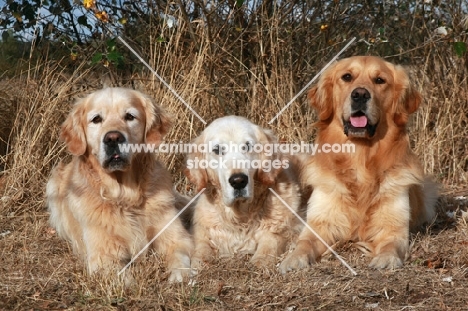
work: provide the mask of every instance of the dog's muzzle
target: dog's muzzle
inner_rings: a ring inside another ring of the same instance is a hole
[[[343,120],[344,126],[344,132],[348,137],[365,138],[370,138],[374,136],[378,124],[370,124],[367,114],[368,102],[371,98],[370,92],[364,88],[357,88],[352,91],[351,96],[351,114],[349,120]]]
[[[121,133],[117,131],[110,131],[104,136],[103,141],[104,149],[106,157],[105,156],[104,167],[113,171],[116,170],[121,170],[125,168],[128,163],[127,156],[122,153],[118,145],[126,142],[125,136]]]

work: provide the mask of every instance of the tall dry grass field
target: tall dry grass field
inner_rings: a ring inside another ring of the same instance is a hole
[[[131,268],[135,282],[128,286],[116,279],[88,275],[67,244],[59,239],[48,225],[48,214],[44,202],[44,189],[52,167],[69,157],[64,146],[58,139],[60,126],[76,98],[107,85],[132,87],[150,95],[174,116],[175,125],[166,138],[167,142],[187,142],[204,130],[204,125],[153,75],[130,54],[126,54],[126,62],[133,65],[124,72],[101,64],[90,65],[90,56],[81,55],[70,67],[68,61],[49,60],[40,55],[14,76],[0,81],[0,197],[0,298],[0,309],[9,310],[37,309],[202,310],[360,310],[367,308],[382,310],[418,309],[431,310],[463,310],[468,304],[466,286],[468,259],[468,228],[465,215],[467,203],[463,196],[468,195],[467,171],[468,65],[467,57],[457,57],[452,48],[453,39],[466,41],[467,36],[461,24],[465,8],[453,0],[445,7],[451,15],[451,35],[443,36],[433,33],[436,26],[428,14],[437,14],[432,11],[418,14],[385,7],[335,3],[321,10],[310,10],[316,3],[275,6],[270,0],[249,8],[232,10],[228,18],[220,19],[222,10],[201,10],[199,19],[188,21],[187,12],[178,6],[164,8],[179,20],[177,27],[170,28],[155,17],[138,20],[138,27],[125,29],[124,37],[203,119],[209,122],[218,117],[233,114],[244,116],[276,132],[282,142],[313,142],[315,116],[304,93],[271,125],[267,124],[353,36],[358,40],[344,55],[379,55],[406,66],[424,98],[423,105],[413,117],[410,132],[413,147],[423,163],[426,171],[442,185],[438,219],[425,231],[413,236],[411,255],[403,269],[392,271],[375,271],[367,268],[367,259],[349,245],[339,247],[338,251],[359,273],[354,277],[331,255],[311,269],[282,276],[275,270],[257,270],[250,267],[247,260],[224,259],[200,272],[195,279],[196,284],[168,284],[163,263],[154,253]],[[171,172],[178,190],[191,195],[193,190],[183,175],[183,154],[162,154],[161,159]]]

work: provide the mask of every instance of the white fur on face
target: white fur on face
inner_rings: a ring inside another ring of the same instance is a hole
[[[122,135],[123,143],[128,144],[136,144],[144,142],[145,130],[145,114],[142,106],[139,102],[138,97],[127,90],[117,89],[104,89],[93,94],[86,100],[86,118],[87,124],[85,127],[87,144],[91,149],[91,153],[95,156],[102,167],[111,171],[118,170],[124,170],[130,163],[133,155],[131,150],[125,152],[117,150],[114,151],[105,144],[104,140],[107,134],[111,132],[117,132]],[[111,157],[119,158],[119,161],[112,161]]]
[[[254,195],[254,180],[257,169],[252,161],[259,159],[259,154],[251,150],[251,147],[259,142],[259,134],[260,128],[246,119],[234,116],[220,118],[215,120],[207,127],[202,135],[204,136],[204,143],[212,148],[205,154],[205,158],[208,162],[209,166],[206,170],[211,170],[213,174],[207,174],[210,176],[217,176],[221,189],[223,202],[227,206],[231,206],[237,201],[251,201]],[[247,180],[247,184],[241,189],[234,188],[230,180],[234,176],[246,176]]]

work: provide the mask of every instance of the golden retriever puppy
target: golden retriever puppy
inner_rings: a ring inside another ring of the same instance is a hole
[[[396,268],[402,266],[409,247],[409,229],[431,220],[435,215],[434,203],[437,197],[436,186],[424,178],[423,169],[417,157],[411,150],[406,126],[409,115],[417,110],[422,97],[412,85],[404,69],[376,57],[363,56],[344,59],[331,66],[321,77],[318,83],[309,93],[311,104],[318,112],[318,124],[317,144],[335,152],[326,153],[320,152],[310,159],[304,171],[304,178],[314,189],[308,202],[307,223],[330,245],[338,241],[356,240],[359,246],[373,257],[370,266],[376,268]],[[327,249],[308,228],[304,228],[299,237],[296,247],[280,264],[280,271],[284,273],[291,270],[305,268],[316,261]],[[349,145],[351,150],[343,150]]]
[[[192,144],[198,148],[188,154],[186,174],[190,181],[194,183],[199,190],[206,188],[200,197],[194,209],[193,224],[193,231],[195,250],[192,260],[192,267],[199,268],[202,262],[210,260],[215,256],[226,257],[238,254],[253,254],[250,261],[257,266],[267,266],[276,262],[277,256],[283,253],[288,242],[300,233],[300,222],[296,217],[269,189],[274,190],[294,211],[298,212],[301,200],[296,176],[291,171],[288,161],[275,152],[272,147],[278,142],[271,131],[262,128],[241,117],[228,116],[214,120]]]
[[[122,88],[106,88],[93,93],[78,101],[62,126],[61,135],[73,157],[69,164],[62,163],[54,170],[48,183],[46,192],[51,224],[61,237],[71,242],[74,251],[84,258],[90,273],[102,268],[105,272],[116,265],[121,267],[129,262],[177,213],[175,205],[179,198],[173,189],[170,175],[151,153],[134,152],[121,147],[127,144],[159,144],[170,127],[171,123],[165,112],[148,97],[134,90]],[[152,248],[166,258],[171,281],[180,281],[190,270],[190,255],[193,245],[190,235],[184,228],[180,220],[176,219],[153,243]]]

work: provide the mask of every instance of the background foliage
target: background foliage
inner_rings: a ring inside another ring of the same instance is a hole
[[[104,85],[123,85],[137,88],[152,95],[180,120],[168,140],[188,140],[202,130],[202,125],[141,63],[116,37],[122,36],[207,122],[226,114],[243,115],[264,126],[304,85],[354,36],[357,40],[344,55],[379,55],[393,62],[406,65],[427,101],[414,120],[414,147],[424,160],[426,170],[441,181],[451,184],[466,181],[467,155],[465,144],[467,109],[467,61],[466,44],[468,24],[467,1],[313,1],[181,1],[97,1],[72,2],[68,0],[54,1],[8,1],[1,7],[0,24],[3,29],[0,45],[1,86],[0,91],[0,125],[2,166],[15,173],[15,178],[14,197],[22,198],[25,192],[37,193],[45,180],[51,167],[62,155],[63,147],[55,141],[58,127],[74,98]],[[314,116],[303,94],[272,126],[282,141],[312,141]],[[178,180],[184,180],[180,174],[181,155],[168,155],[166,160]],[[26,165],[22,163],[25,154],[48,160]],[[31,136],[35,136],[36,145],[31,145]],[[44,138],[49,148],[42,147]]]

